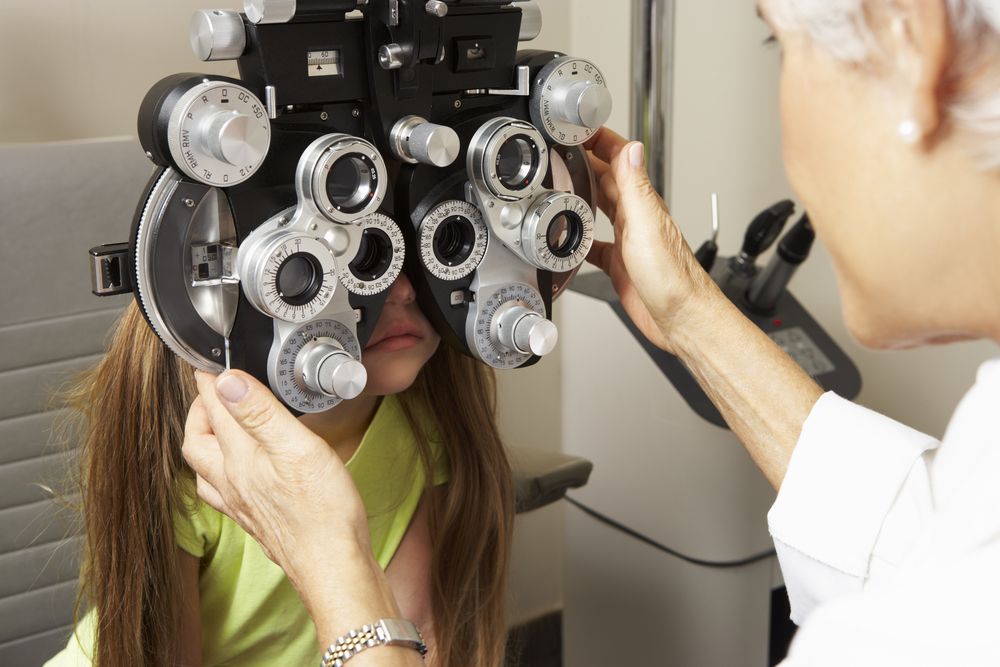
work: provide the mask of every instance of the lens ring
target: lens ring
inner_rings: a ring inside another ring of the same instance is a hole
[[[454,281],[466,278],[478,268],[486,254],[489,241],[489,232],[480,210],[473,203],[457,200],[448,200],[432,208],[423,219],[418,230],[419,250],[422,264],[429,274],[442,281]]]
[[[488,190],[491,195],[502,200],[517,201],[532,197],[540,190],[548,172],[549,162],[548,150],[541,134],[531,124],[512,118],[500,117],[488,121],[475,134],[470,145],[468,164],[470,175],[477,186]]]
[[[330,163],[326,179],[325,188],[327,196],[335,209],[343,214],[355,214],[365,208],[378,190],[379,180],[378,170],[369,156],[358,153],[349,153]]]
[[[554,217],[550,223],[546,234],[547,238],[547,245],[550,252],[556,257],[564,259],[572,256],[579,248],[583,241],[585,233],[585,225],[580,215],[573,211],[567,210]]]
[[[540,159],[540,148],[529,136],[520,134],[509,137],[497,150],[497,158],[494,166],[497,179],[507,188],[514,191],[519,191],[528,187],[534,179],[538,170]]]
[[[343,134],[333,134],[320,138],[307,148],[300,161],[296,180],[300,200],[309,203],[324,216],[335,223],[352,224],[377,212],[383,201],[388,187],[388,177],[385,163],[379,152],[371,143],[359,138]]]
[[[274,286],[281,299],[292,306],[302,306],[312,301],[323,287],[323,269],[316,257],[306,252],[297,252],[285,258],[278,268],[274,280]]]
[[[322,239],[265,224],[250,234],[240,246],[237,258],[237,268],[244,294],[253,306],[265,315],[285,322],[298,323],[315,319],[331,301],[338,287],[338,265],[332,250]]]
[[[521,229],[521,249],[526,260],[539,269],[560,273],[571,271],[579,267],[585,260],[593,243],[594,215],[588,204],[578,196],[562,192],[550,192],[541,196],[530,206]]]
[[[442,221],[433,235],[433,251],[439,262],[450,267],[462,264],[468,260],[474,250],[476,241],[476,230],[471,220],[461,215],[453,215]]]
[[[393,259],[393,249],[391,240],[385,232],[377,228],[372,227],[364,230],[357,255],[353,261],[349,264],[349,268],[354,276],[360,280],[373,281],[384,275],[390,269]]]
[[[396,222],[384,214],[378,213],[366,217],[361,223],[361,238],[353,260],[341,268],[340,281],[352,294],[366,296],[378,294],[388,289],[401,273],[405,258],[405,243],[402,230]]]

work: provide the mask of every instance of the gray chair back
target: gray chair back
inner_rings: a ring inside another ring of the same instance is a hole
[[[40,665],[65,645],[70,632],[77,587],[80,545],[76,516],[52,495],[66,491],[65,478],[73,450],[53,445],[52,422],[63,412],[52,396],[68,379],[100,358],[106,335],[129,296],[100,299],[91,295],[86,251],[96,244],[127,240],[133,212],[152,167],[134,139],[124,139],[63,143],[0,145],[0,361],[0,632],[0,665]]]

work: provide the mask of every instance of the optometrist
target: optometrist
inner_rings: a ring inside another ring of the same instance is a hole
[[[822,390],[765,335],[744,318],[704,274],[645,174],[643,147],[605,130],[588,145],[600,180],[600,206],[615,223],[615,243],[597,245],[590,259],[609,274],[631,318],[653,343],[683,359],[779,494],[768,516],[799,631],[786,664],[793,667],[828,665],[1000,665],[1000,360],[984,363],[941,442]],[[759,9],[784,49],[781,101],[786,168],[792,184],[833,258],[848,327],[863,345],[886,349],[1000,337],[1000,0],[762,0]],[[297,587],[325,638],[365,619],[392,616],[396,605],[368,547],[364,512],[350,479],[330,449],[282,410],[266,389],[241,373],[228,373],[216,381],[200,377],[201,399],[192,413],[184,453],[199,475],[199,494],[255,534]],[[415,652],[390,651],[359,654],[357,666],[421,664]]]

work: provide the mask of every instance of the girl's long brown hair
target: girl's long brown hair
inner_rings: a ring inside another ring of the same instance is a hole
[[[187,470],[180,453],[187,410],[195,394],[192,370],[161,343],[133,304],[126,309],[112,334],[107,355],[67,393],[81,441],[79,477],[85,535],[85,552],[80,599],[96,611],[94,663],[100,667],[173,664],[183,599],[173,528],[174,511],[184,503],[176,482]],[[504,660],[506,583],[514,512],[513,487],[509,465],[495,423],[495,391],[492,374],[485,367],[442,345],[400,401],[417,438],[424,469],[430,471],[430,435],[421,430],[422,415],[431,417],[451,464],[451,479],[444,493],[432,495],[430,526],[434,551],[432,561],[432,601],[438,662],[441,667],[496,667]]]

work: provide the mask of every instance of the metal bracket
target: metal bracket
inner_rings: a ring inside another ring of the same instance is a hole
[[[530,96],[530,67],[521,65],[516,68],[516,88],[508,90],[489,89],[488,93],[492,95],[515,96],[520,96],[525,97]]]
[[[89,250],[91,266],[92,294],[102,297],[131,293],[133,289],[131,273],[129,269],[128,258],[128,243],[116,243],[97,246]]]

